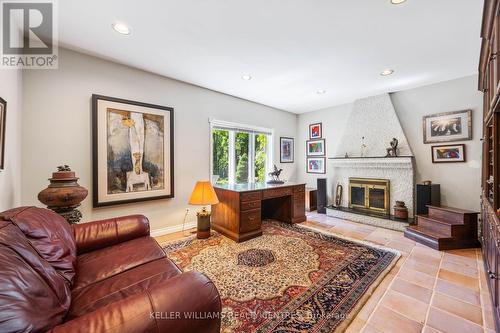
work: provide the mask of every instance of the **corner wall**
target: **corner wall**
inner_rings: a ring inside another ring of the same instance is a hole
[[[482,106],[482,95],[477,89],[477,75],[462,78],[431,85],[390,94],[393,103],[404,132],[415,157],[417,183],[428,180],[441,184],[441,197],[443,205],[459,207],[479,211],[479,206],[481,166]],[[465,143],[467,163],[433,164],[431,158],[431,144],[423,144],[422,120],[423,116],[437,113],[473,109],[473,140],[453,143]],[[305,155],[305,142],[308,136],[308,125],[315,122],[323,122],[323,136],[326,140],[326,157],[332,157],[335,153],[343,133],[350,130],[347,121],[352,109],[352,103],[334,107],[299,115],[296,148],[296,158],[298,179],[307,182],[309,186],[315,186],[316,179],[324,175],[306,174]],[[333,189],[335,185],[329,177],[328,188],[329,204],[333,199]],[[327,175],[329,169],[331,177],[332,166],[327,160]]]
[[[43,206],[37,199],[37,194],[49,184],[47,180],[58,165],[69,164],[80,178],[79,183],[89,190],[89,195],[82,205],[81,210],[85,221],[129,214],[144,214],[150,218],[152,230],[161,230],[182,224],[189,197],[196,181],[209,179],[209,118],[270,128],[274,128],[274,159],[277,165],[284,169],[283,174],[286,179],[295,179],[295,164],[279,164],[279,136],[294,137],[296,132],[296,115],[139,70],[72,51],[60,49],[59,70],[25,71],[23,77],[24,109],[23,138],[23,161],[22,200],[23,204]],[[96,209],[92,209],[91,110],[91,94],[98,94],[172,107],[174,108],[175,156],[175,198],[114,206]],[[192,207],[188,221],[196,221],[195,211],[200,207]]]
[[[22,74],[21,70],[5,69],[0,70],[0,97],[7,101],[6,116],[5,157],[4,170],[0,170],[0,211],[6,210],[21,204],[21,121],[22,95]]]

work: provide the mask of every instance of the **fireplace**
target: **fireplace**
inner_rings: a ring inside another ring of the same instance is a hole
[[[382,179],[356,178],[349,178],[349,189],[348,193],[349,197],[349,208],[358,208],[386,214],[390,214],[390,181]]]

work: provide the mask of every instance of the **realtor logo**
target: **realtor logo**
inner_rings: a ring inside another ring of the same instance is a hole
[[[1,30],[2,44],[1,65],[2,68],[20,68],[27,69],[32,68],[41,69],[39,68],[48,69],[57,68],[57,40],[55,14],[55,2],[51,0],[44,0],[40,1],[32,0],[30,1],[1,1],[1,15],[2,19]]]

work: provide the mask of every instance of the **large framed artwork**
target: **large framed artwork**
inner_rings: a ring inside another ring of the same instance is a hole
[[[174,197],[174,130],[173,108],[99,95],[92,95],[92,128],[93,158],[93,203],[95,207]]]
[[[325,154],[325,139],[321,139],[317,140],[310,140],[306,141],[306,146],[307,156],[324,156]]]
[[[5,142],[6,122],[6,111],[7,103],[4,99],[0,98],[0,170],[4,170],[5,154]]]
[[[309,138],[311,139],[315,139],[322,138],[322,123],[315,123],[309,125]]]
[[[458,141],[472,140],[472,110],[465,110],[463,111],[459,111],[442,113],[425,116],[423,118],[423,135],[424,143],[434,143]]]
[[[431,147],[432,157],[432,163],[443,163],[462,162],[466,162],[465,151],[465,144],[457,144],[455,145],[445,145],[433,146]]]
[[[294,140],[293,138],[285,137],[280,137],[280,163],[293,163],[294,161]]]
[[[324,157],[308,157],[306,163],[307,163],[306,168],[307,173],[325,174],[326,172],[326,168],[325,164],[326,162],[326,158]]]

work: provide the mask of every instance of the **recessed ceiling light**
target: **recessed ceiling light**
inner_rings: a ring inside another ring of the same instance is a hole
[[[117,32],[124,35],[129,35],[130,33],[130,28],[124,23],[120,22],[116,22],[112,24],[112,28]]]
[[[407,1],[405,0],[391,0],[391,3],[395,5],[404,3],[405,2]]]
[[[317,90],[316,93],[319,94],[325,94],[326,92],[326,90],[324,90],[320,89],[322,90]]]
[[[391,69],[387,69],[383,71],[379,74],[382,76],[388,76],[393,74],[394,72],[395,71]]]
[[[247,74],[246,75],[242,75],[241,78],[244,80],[248,81],[252,79],[252,76]]]

